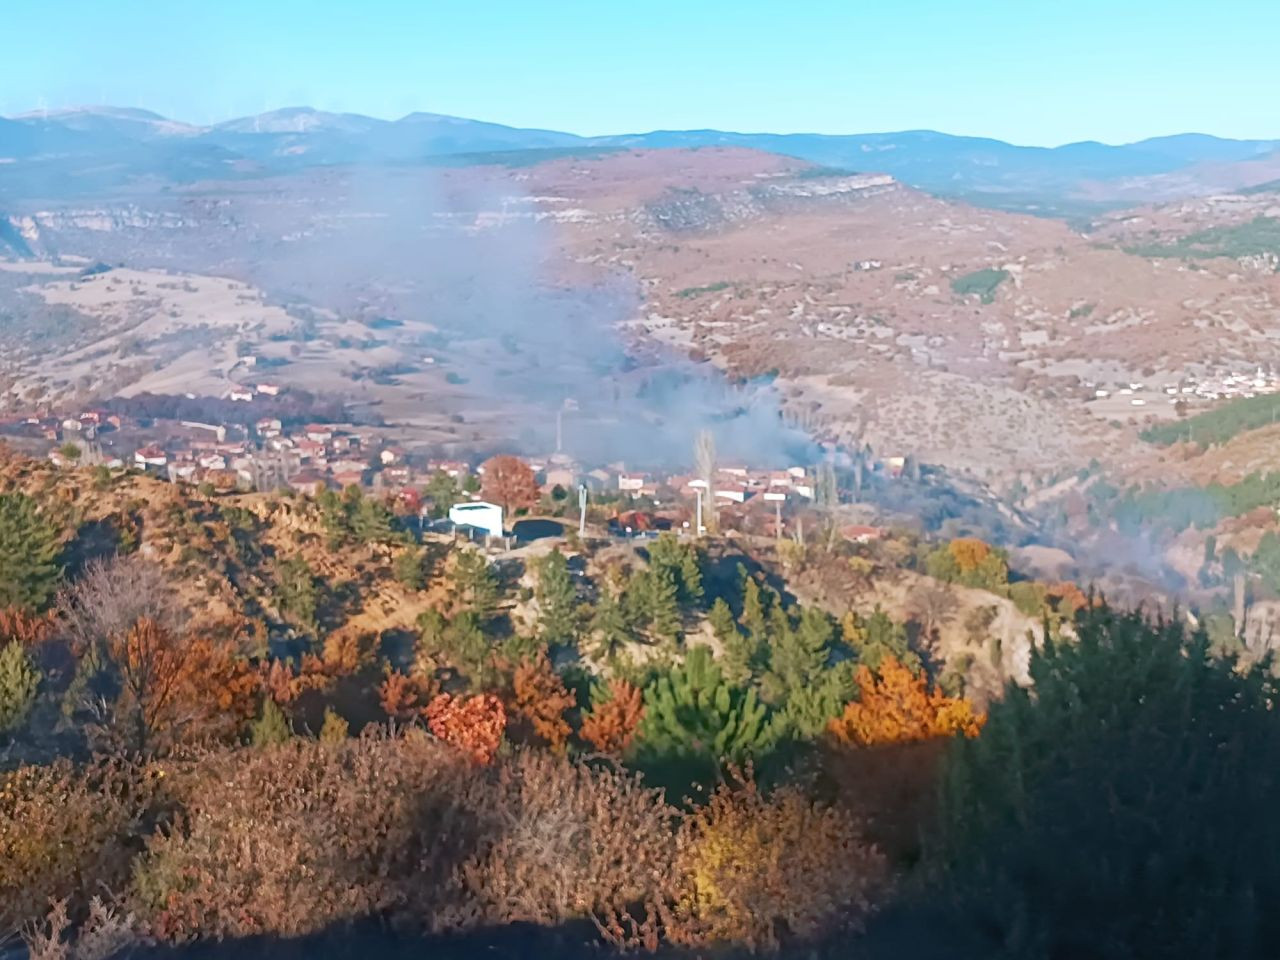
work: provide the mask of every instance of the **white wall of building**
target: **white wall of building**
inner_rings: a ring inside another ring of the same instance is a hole
[[[454,524],[471,526],[497,536],[503,535],[503,512],[501,506],[481,501],[458,504],[452,507],[449,512],[449,518]]]

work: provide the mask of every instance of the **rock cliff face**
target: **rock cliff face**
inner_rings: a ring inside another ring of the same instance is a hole
[[[886,175],[851,175],[853,176],[806,177],[759,184],[720,193],[710,193],[695,189],[671,188],[659,199],[643,206],[636,214],[637,224],[654,230],[676,232],[706,231],[757,219],[771,213],[853,202],[901,189],[896,180]]]
[[[154,249],[163,247],[181,234],[192,235],[211,227],[223,229],[233,224],[217,214],[217,210],[191,205],[189,209],[172,211],[128,203],[124,204],[44,210],[0,216],[0,251],[28,258],[47,259],[70,253],[85,256],[101,256],[105,259],[119,260],[123,252],[143,247]]]

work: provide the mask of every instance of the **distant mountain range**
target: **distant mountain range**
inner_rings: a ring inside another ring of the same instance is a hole
[[[1225,165],[1250,163],[1265,180],[1273,160],[1280,167],[1280,140],[1229,140],[1201,134],[1183,134],[1122,145],[1082,142],[1051,148],[1019,146],[993,139],[957,136],[931,131],[844,135],[743,133],[708,130],[664,131],[596,137],[509,126],[436,114],[414,113],[395,121],[297,107],[202,127],[174,121],[142,109],[91,107],[0,119],[0,202],[23,198],[55,199],[154,181],[176,182],[279,173],[325,165],[510,162],[509,154],[538,151],[737,147],[768,151],[839,169],[885,172],[916,188],[991,205],[1054,212],[1074,203],[1106,205],[1111,183],[1130,203],[1152,177],[1153,200],[1174,187],[1161,179],[1177,173],[1176,190],[1194,193],[1197,177],[1186,171],[1220,170]],[[1204,181],[1207,192],[1219,181],[1211,176]]]

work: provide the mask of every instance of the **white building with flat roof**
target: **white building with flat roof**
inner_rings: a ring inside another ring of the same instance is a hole
[[[503,511],[501,506],[483,501],[473,501],[454,505],[449,512],[449,520],[459,526],[469,526],[495,536],[503,536]]]

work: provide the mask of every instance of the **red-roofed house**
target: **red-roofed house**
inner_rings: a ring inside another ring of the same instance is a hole
[[[162,467],[168,463],[168,457],[164,450],[154,444],[137,449],[134,455],[135,462],[138,466],[145,467],[149,466]]]

